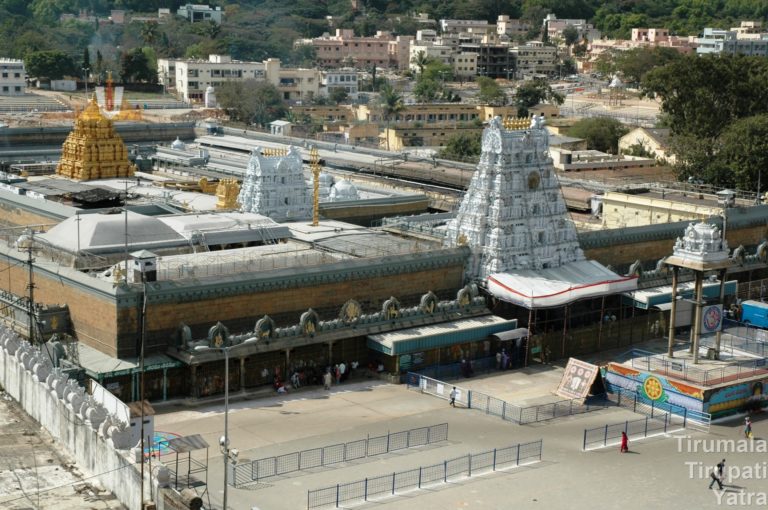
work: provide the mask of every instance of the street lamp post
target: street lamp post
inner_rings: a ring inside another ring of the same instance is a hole
[[[258,339],[254,337],[247,339],[238,345],[230,345],[219,347],[199,346],[195,347],[195,351],[199,352],[216,351],[220,351],[224,353],[225,365],[225,400],[224,423],[224,434],[219,441],[220,446],[224,459],[224,477],[223,510],[227,510],[228,506],[228,470],[230,457],[229,456],[228,418],[229,398],[229,351],[247,344],[254,344]]]

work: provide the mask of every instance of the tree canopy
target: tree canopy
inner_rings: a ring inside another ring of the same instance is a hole
[[[272,84],[252,79],[241,81],[226,81],[217,88],[217,100],[223,109],[227,110],[233,120],[256,125],[263,126],[284,116],[286,112],[286,107],[280,96],[279,92]]]
[[[488,77],[478,77],[477,82],[479,89],[478,99],[483,103],[494,105],[504,104],[506,101],[506,96],[496,80]]]
[[[73,59],[63,52],[59,51],[38,51],[30,53],[25,56],[25,66],[28,74],[33,77],[40,78],[47,78],[53,80],[57,80],[67,76],[77,75],[75,65]]]
[[[605,117],[583,118],[566,131],[568,135],[586,140],[588,148],[604,152],[618,153],[618,140],[630,130],[616,119]]]
[[[538,79],[523,82],[518,88],[515,93],[515,103],[518,108],[518,117],[527,117],[529,108],[546,101],[547,102],[559,105],[563,103],[564,97],[560,94],[554,91],[547,81]]]

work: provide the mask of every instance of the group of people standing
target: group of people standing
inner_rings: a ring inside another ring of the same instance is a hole
[[[342,361],[342,362],[333,366],[334,367],[328,366],[323,376],[323,385],[325,390],[330,390],[332,383],[334,382],[338,384],[348,379],[352,373],[358,368],[358,363],[354,361],[347,365],[346,361]]]

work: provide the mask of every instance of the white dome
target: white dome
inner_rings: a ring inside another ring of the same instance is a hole
[[[186,148],[185,144],[177,137],[175,141],[171,143],[171,148],[177,150],[185,150]]]
[[[319,176],[319,183],[321,186],[325,185],[329,187],[333,185],[334,181],[334,177],[326,172],[322,172]]]
[[[343,180],[333,185],[331,189],[330,198],[331,201],[338,201],[359,200],[359,194],[357,188],[348,180]]]
[[[215,90],[213,86],[208,86],[206,89],[206,93],[210,94],[215,92]]]

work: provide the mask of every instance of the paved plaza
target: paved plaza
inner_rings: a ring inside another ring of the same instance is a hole
[[[653,508],[715,508],[723,506],[758,506],[768,489],[766,473],[744,470],[764,463],[768,421],[755,416],[755,452],[702,452],[714,447],[713,443],[696,444],[694,440],[741,439],[741,417],[713,426],[709,434],[690,430],[631,442],[629,454],[620,454],[617,446],[586,452],[581,451],[584,429],[644,418],[624,409],[611,408],[549,422],[522,426],[473,410],[449,407],[448,401],[413,390],[375,380],[359,380],[336,386],[330,391],[312,387],[286,395],[270,395],[256,399],[234,397],[230,404],[229,424],[232,447],[239,450],[240,462],[327,446],[420,427],[448,423],[448,441],[327,467],[295,472],[241,488],[229,488],[229,508],[250,510],[307,509],[307,491],[435,464],[464,455],[543,439],[543,459],[539,463],[454,481],[447,484],[355,506],[382,509],[417,508],[421,510],[524,508],[562,508],[585,509],[600,505],[623,510]],[[199,433],[211,444],[208,482],[212,507],[221,509],[223,486],[222,461],[217,444],[223,429],[223,405],[219,401],[194,408],[161,408],[156,419],[156,430],[184,435]],[[562,366],[541,366],[518,371],[496,373],[457,382],[461,387],[475,389],[520,405],[555,400],[551,394],[562,374]],[[709,478],[702,466],[713,466],[724,457],[735,479],[727,481],[724,491],[708,490]]]

